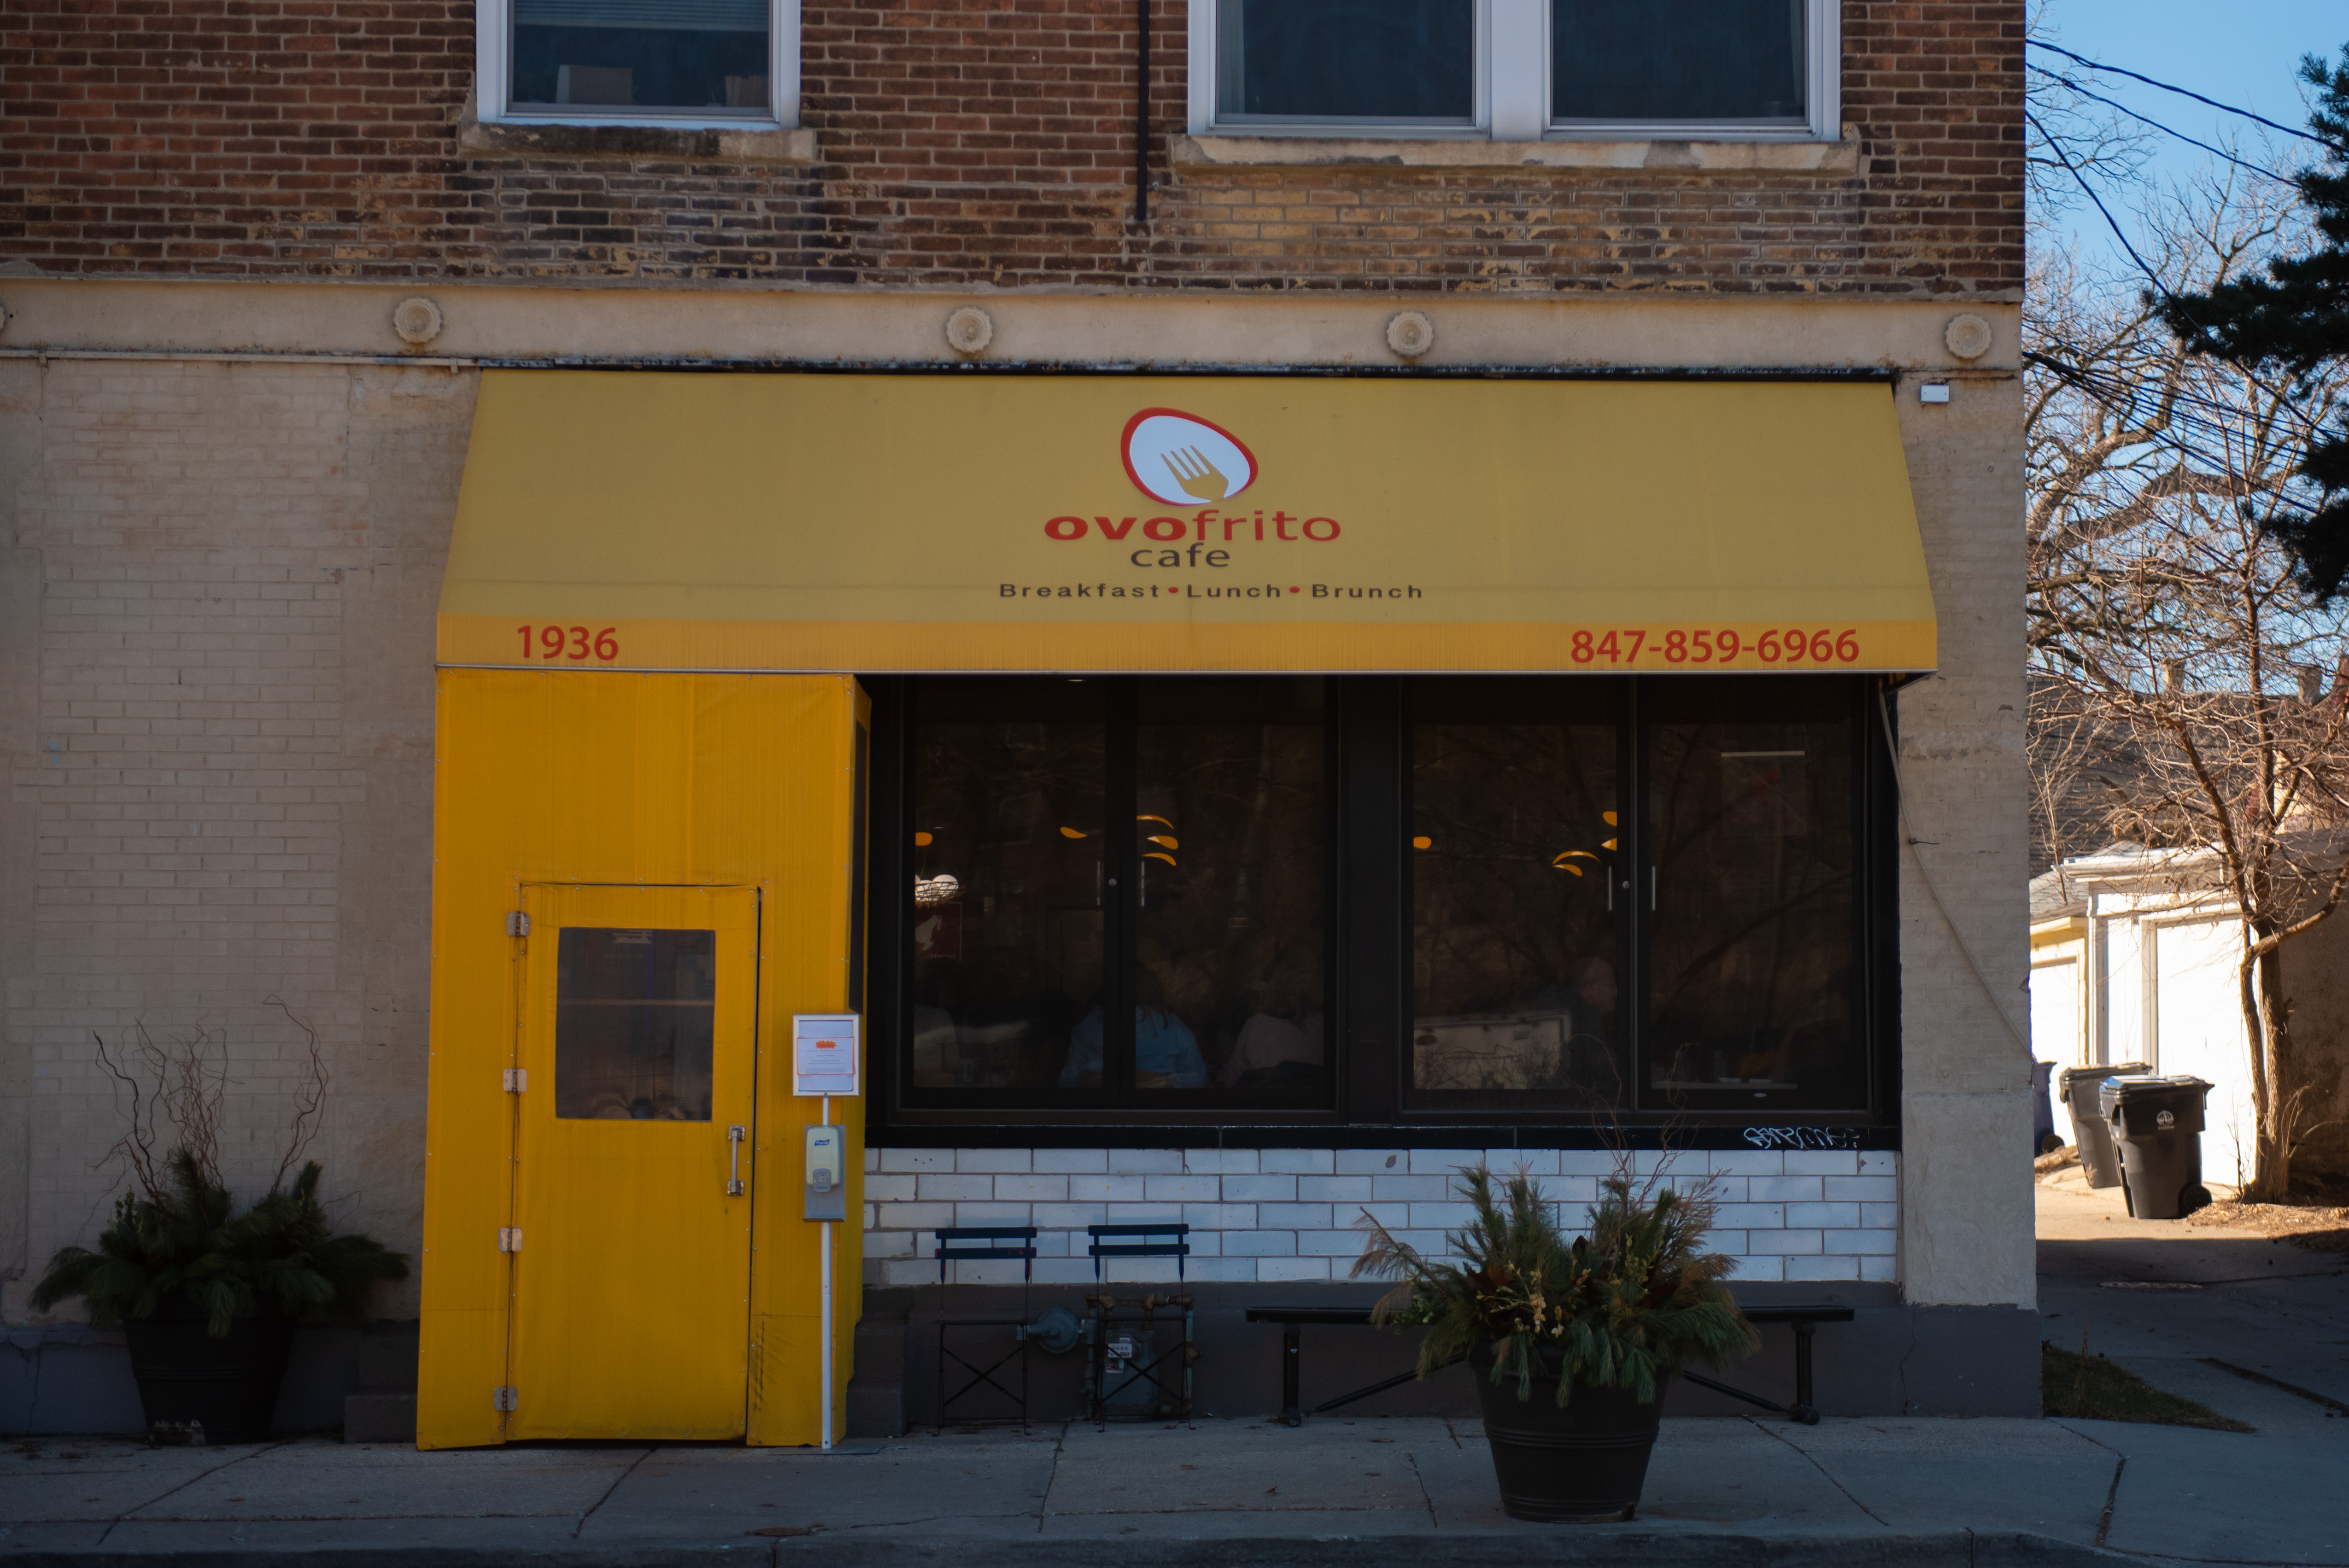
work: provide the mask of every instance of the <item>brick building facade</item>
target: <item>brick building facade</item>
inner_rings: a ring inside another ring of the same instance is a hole
[[[471,6],[414,0],[364,6],[214,4],[103,8],[36,1],[12,10],[0,43],[7,133],[0,147],[0,240],[42,274],[330,279],[732,282],[899,289],[1131,287],[1568,293],[1624,290],[2011,300],[2023,284],[2021,31],[2011,5],[1848,0],[1842,6],[1844,153],[1816,170],[1705,168],[1705,154],[1668,142],[1607,163],[1399,170],[1386,159],[1249,168],[1247,149],[1220,159],[1183,139],[1186,43],[1181,11],[1161,7],[1151,38],[1150,214],[1135,222],[1135,7],[1100,4],[804,7],[802,122],[814,146],[727,158],[716,132],[484,128],[473,120]]]
[[[273,1169],[306,1048],[294,1016],[319,1032],[333,1088],[320,1151],[340,1217],[414,1252],[423,1233],[432,964],[435,613],[483,375],[534,367],[1042,371],[1877,381],[1890,387],[1940,628],[1938,669],[1899,693],[1899,781],[1918,845],[1898,845],[1896,1090],[1866,1150],[1702,1153],[1742,1193],[1733,1246],[1756,1286],[1840,1291],[1865,1309],[1842,1408],[2035,1409],[2036,1334],[2023,1127],[2023,811],[2018,307],[2023,275],[2020,0],[1841,0],[1836,125],[1802,134],[1296,135],[1202,124],[1191,59],[1198,21],[1158,0],[1150,39],[1145,193],[1136,191],[1138,29],[1133,1],[802,7],[794,119],[737,126],[484,121],[472,6],[432,0],[26,2],[0,15],[0,1314],[28,1357],[0,1375],[0,1428],[64,1430],[137,1422],[117,1339],[27,1305],[29,1284],[57,1246],[88,1238],[118,1188],[119,1109],[88,1039],[218,1030],[233,1068],[229,1174],[248,1188]],[[1256,1283],[1340,1279],[1358,1186],[1441,1176],[1460,1140],[1441,1127],[1380,1127],[1311,1146],[1242,1130],[980,1139],[875,1112],[865,1218],[870,1346],[926,1331],[926,1228],[1024,1215],[1065,1261],[1082,1204],[1205,1204],[1195,1277],[1241,1300]],[[330,1426],[360,1379],[355,1342],[325,1329],[283,1420]],[[1589,1142],[1531,1129],[1514,1140],[1572,1202]],[[1391,323],[1423,312],[1433,347],[1402,353]],[[419,1309],[413,1281],[375,1330],[395,1338]],[[1233,1321],[1227,1366],[1269,1354]],[[429,330],[396,329],[395,307],[430,301]],[[981,339],[947,335],[960,310],[985,312]],[[935,1416],[915,1371],[900,1408]],[[1931,1345],[1932,1374],[1891,1351]]]

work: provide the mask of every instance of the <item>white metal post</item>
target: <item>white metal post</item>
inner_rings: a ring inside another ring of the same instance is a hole
[[[820,1222],[822,1340],[820,1396],[822,1408],[821,1431],[823,1450],[829,1453],[833,1446],[833,1338],[834,1331],[833,1300],[833,1223],[829,1220]],[[829,1126],[829,1096],[820,1099],[820,1124]]]

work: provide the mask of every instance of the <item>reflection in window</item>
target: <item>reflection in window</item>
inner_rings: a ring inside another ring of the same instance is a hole
[[[1550,0],[1553,34],[1552,113],[1557,119],[1653,120],[1660,119],[1801,121],[1806,116],[1803,0]]]
[[[914,734],[913,854],[915,978],[911,1074],[913,1087],[1030,1090],[1098,1085],[1098,1071],[1064,1079],[1077,1024],[1098,1003],[1103,974],[1103,731],[1099,683],[943,683],[917,716]],[[988,708],[1032,717],[987,717]]]
[[[713,931],[563,927],[557,944],[555,1038],[555,1113],[560,1119],[708,1120],[711,1118],[716,940]]]
[[[1474,0],[1217,0],[1217,115],[1222,119],[1470,120],[1474,116]]]
[[[628,109],[759,118],[771,116],[769,0],[514,0],[511,106],[519,112],[549,113]]]
[[[1803,703],[1829,712],[1776,721],[1654,723],[1648,733],[1655,885],[1645,1078],[1651,1100],[1701,1108],[1768,1103],[1806,1109],[1860,1107],[1867,1090],[1857,1019],[1853,727],[1833,699]],[[1770,707],[1756,701],[1745,712],[1766,716]]]
[[[1141,1091],[1219,1088],[1261,1104],[1326,1100],[1330,1080],[1325,977],[1325,758],[1320,678],[1140,682],[1136,726],[1134,1085]]]
[[[1557,700],[1532,684],[1433,681],[1419,682],[1412,748],[1412,890],[1414,1016],[1407,1077],[1412,1102],[1432,1108],[1575,1108],[1621,1104],[1627,1085],[1620,923],[1608,884],[1620,860],[1617,783],[1619,732],[1613,722],[1441,722],[1492,710],[1495,717],[1534,721]]]

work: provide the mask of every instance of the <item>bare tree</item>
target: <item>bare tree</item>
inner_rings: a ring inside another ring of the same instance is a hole
[[[2035,673],[2032,742],[2052,837],[2060,813],[2054,796],[2077,800],[2084,777],[2098,781],[2106,830],[2161,851],[2178,884],[2220,892],[2240,921],[2240,994],[2258,1127],[2251,1196],[2281,1198],[2289,1188],[2292,1150],[2304,1136],[2307,1080],[2293,1052],[2284,948],[2339,909],[2349,881],[2349,712],[2341,685],[2324,697],[2322,678],[2349,654],[2342,611],[2307,597],[2271,525],[2313,498],[2298,465],[2311,428],[2334,415],[2349,377],[2336,370],[2283,386],[2182,352],[2158,319],[2153,302],[2173,291],[2205,288],[2248,270],[2300,236],[2292,189],[2237,171],[2168,194],[2147,213],[2145,259],[2157,279],[2096,277],[2066,254],[2041,256],[2026,308],[2028,636]]]
[[[119,1156],[149,1202],[171,1208],[174,1188],[166,1169],[174,1152],[185,1151],[206,1185],[218,1190],[223,1183],[218,1150],[224,1124],[230,1051],[226,1031],[197,1027],[158,1042],[140,1020],[135,1020],[131,1040],[110,1048],[102,1036],[93,1033],[99,1062],[128,1102],[125,1133],[100,1161],[101,1165]],[[305,1037],[303,1069],[287,1132],[288,1144],[268,1190],[279,1192],[317,1137],[329,1078],[316,1029],[274,995],[264,999]]]

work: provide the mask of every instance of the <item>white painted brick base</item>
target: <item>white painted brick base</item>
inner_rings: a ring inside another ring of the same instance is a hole
[[[1608,1150],[883,1149],[865,1152],[865,1282],[879,1286],[937,1282],[934,1232],[940,1226],[1001,1224],[1038,1226],[1037,1282],[1074,1284],[1093,1280],[1086,1226],[1116,1221],[1182,1221],[1191,1225],[1187,1279],[1221,1282],[1342,1281],[1362,1244],[1357,1223],[1366,1212],[1414,1246],[1442,1254],[1446,1233],[1466,1220],[1454,1173],[1482,1161],[1498,1174],[1526,1169],[1575,1223],[1618,1158]],[[1738,1258],[1738,1281],[1891,1281],[1898,1277],[1899,1156],[1889,1151],[1639,1151],[1635,1169],[1692,1182],[1710,1177],[1723,1209],[1712,1245]],[[951,1265],[953,1283],[1018,1284],[1021,1264],[1008,1261]],[[1172,1261],[1133,1260],[1114,1263],[1112,1278],[1128,1283],[1175,1278]]]

